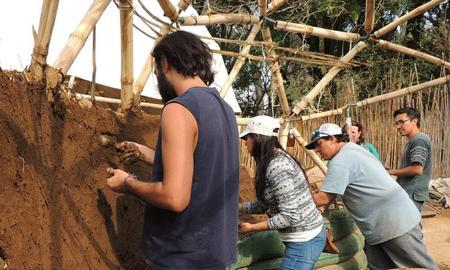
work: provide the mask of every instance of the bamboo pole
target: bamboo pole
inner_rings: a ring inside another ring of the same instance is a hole
[[[100,102],[102,102],[114,104],[120,104],[122,100],[118,99],[111,98],[99,96],[94,96],[94,100]],[[160,104],[150,103],[146,102],[142,102],[138,105],[142,107],[143,107],[159,109],[162,109],[164,105]],[[92,99],[92,96],[90,95],[75,93],[75,97],[77,100],[84,99]]]
[[[415,57],[420,58],[436,65],[450,69],[450,62],[445,61],[439,58],[419,51],[400,45],[396,44],[383,40],[378,40],[374,39],[375,42],[380,46],[387,49],[404,54]]]
[[[328,84],[343,68],[335,66],[335,67],[331,68],[328,72],[310,92],[304,97],[303,97],[301,101],[296,104],[292,110],[294,114],[298,115],[303,109],[307,107],[311,100],[313,100]],[[356,54],[368,46],[364,41],[360,41],[340,60],[344,62],[348,62],[352,60],[356,55]]]
[[[365,18],[364,25],[365,31],[368,35],[369,34],[373,31],[374,26],[375,10],[375,0],[366,0],[365,11]]]
[[[239,57],[236,61],[234,65],[232,70],[230,71],[229,75],[220,92],[221,97],[225,97],[234,80],[245,62],[245,58],[243,57]],[[260,24],[254,24],[251,31],[246,40],[250,42],[254,40],[257,34],[260,30],[261,28]],[[251,46],[250,44],[245,46],[244,47],[241,51],[241,54],[246,55],[249,53]]]
[[[63,74],[67,73],[81,49],[84,45],[95,24],[96,24],[102,14],[111,1],[112,0],[95,0],[78,26],[75,30],[70,36],[64,48],[59,55],[53,64],[53,67],[60,70]]]
[[[267,0],[258,0],[259,16],[263,17],[266,16],[267,10]]]
[[[140,96],[147,82],[149,77],[152,72],[154,67],[153,66],[154,61],[151,49],[147,57],[147,59],[142,69],[138,78],[133,85],[133,107],[137,108],[139,106],[140,102]],[[170,27],[167,25],[162,24],[160,32],[162,34],[155,41],[154,46],[158,43],[160,39],[167,35],[169,33]]]
[[[268,6],[268,10],[272,12],[274,12],[280,8],[286,1],[287,0],[273,0]]]
[[[284,80],[283,80],[278,61],[271,61],[272,80],[271,84],[276,87],[282,111],[285,116],[290,116],[290,111],[289,104],[286,95],[284,85]],[[270,43],[272,42],[271,33],[269,27],[263,27],[262,32],[263,40]],[[274,47],[268,47],[267,53],[272,59],[277,59],[277,55],[273,48]]]
[[[122,100],[120,108],[122,112],[129,111],[133,103],[133,83],[134,79],[133,70],[133,13],[132,0],[119,0],[120,17],[121,31],[121,102]]]
[[[181,12],[186,10],[188,6],[190,6],[192,2],[192,0],[180,0],[178,4],[178,9],[179,7],[178,13],[180,14]]]
[[[178,15],[179,15],[175,8],[169,0],[158,0],[158,2],[164,13],[164,16],[169,17],[172,22],[176,22],[178,19]]]
[[[376,38],[378,38],[393,30],[399,25],[400,25],[413,18],[423,13],[429,9],[434,7],[445,1],[446,0],[433,0],[426,3],[407,13],[389,24],[376,31],[373,35]]]
[[[302,147],[306,153],[313,161],[326,176],[327,172],[327,167],[320,157],[317,154],[314,150],[309,150],[304,147],[308,144],[303,138],[300,134],[298,130],[294,127],[293,130],[294,135],[296,139]]]
[[[361,107],[369,105],[375,103],[403,96],[407,94],[411,94],[418,91],[429,88],[441,85],[450,82],[450,75],[448,75],[443,77],[423,83],[408,87],[395,91],[363,100],[356,103],[356,107]],[[301,116],[302,121],[305,121],[313,119],[331,116],[341,114],[345,111],[346,106],[345,106],[338,109],[309,115],[305,116]]]
[[[348,67],[357,66],[356,64],[346,63],[339,60],[323,60],[309,59],[294,57],[278,56],[277,58],[271,57],[267,57],[252,55],[250,54],[244,55],[240,53],[228,51],[218,50],[210,50],[214,53],[222,55],[229,56],[237,58],[242,57],[247,58],[253,60],[264,62],[269,62],[277,60],[284,61],[294,61],[307,64],[323,65],[332,66],[337,66]]]
[[[246,25],[250,24],[255,25],[253,24],[258,24],[260,20],[258,16],[247,14],[216,14],[212,15],[207,15],[193,16],[179,17],[179,23],[186,26],[191,25],[204,25],[225,24],[235,24]]]
[[[308,25],[293,23],[282,21],[276,21],[274,28],[278,30],[299,33],[332,39],[336,40],[349,41],[357,41],[360,39],[360,35],[355,33],[350,33],[339,31],[326,29],[318,27],[315,27]]]
[[[287,122],[285,125],[281,126],[281,128],[279,132],[279,140],[280,144],[285,151],[287,149],[287,145],[289,130],[289,125]]]
[[[44,67],[46,64],[49,47],[54,25],[59,3],[59,0],[43,0],[42,5],[39,26],[38,32],[35,40],[35,44],[33,49],[32,58],[29,71],[30,71],[31,78],[37,82],[42,80],[44,76],[43,72]]]

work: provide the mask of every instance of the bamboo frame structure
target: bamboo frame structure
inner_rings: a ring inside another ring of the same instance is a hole
[[[274,12],[280,8],[286,1],[287,0],[273,0],[270,4],[269,2],[268,9],[270,12]]]
[[[133,107],[136,108],[141,104],[140,99],[140,95],[148,79],[154,68],[153,64],[154,60],[151,49],[147,57],[146,61],[139,75],[137,80],[134,82],[133,87]],[[160,39],[169,33],[170,29],[171,28],[167,25],[161,25],[161,29],[160,32],[161,36],[155,41],[154,46],[158,43]]]
[[[404,54],[414,57],[423,59],[424,60],[433,64],[444,67],[448,69],[450,69],[450,62],[445,61],[439,58],[419,51],[400,45],[396,44],[383,40],[375,40],[374,38],[374,42],[376,42],[380,47]]]
[[[225,24],[239,24],[244,25],[253,24],[257,24],[261,21],[258,16],[247,14],[216,14],[212,15],[207,15],[193,16],[179,17],[179,21],[181,25],[186,25],[184,26],[193,25],[202,25]]]
[[[307,107],[311,100],[313,100],[322,90],[343,68],[336,66],[331,68],[328,72],[310,92],[304,97],[303,97],[301,101],[296,104],[292,110],[294,114],[298,115],[303,109]],[[357,53],[367,47],[366,43],[360,40],[341,60],[344,62],[348,62],[355,57]]]
[[[49,47],[58,8],[59,0],[43,0],[42,5],[39,26],[37,35],[35,39],[35,43],[31,59],[32,58],[29,70],[31,75],[31,78],[36,81],[40,81],[44,78],[43,69],[46,64]]]
[[[98,96],[94,96],[93,100],[100,102],[104,102],[114,104],[121,104],[121,100],[119,99],[110,98],[106,97]],[[160,104],[151,103],[145,102],[140,102],[139,105],[141,107],[151,108],[158,109],[162,109],[164,105]],[[90,95],[75,93],[75,98],[79,100],[82,99],[92,99],[92,96]]]
[[[133,13],[132,0],[119,0],[120,15],[121,35],[121,100],[122,100],[120,108],[124,112],[129,110],[133,104],[133,83],[134,81],[133,66]]]
[[[179,14],[183,11],[184,11],[191,5],[192,1],[193,0],[180,0],[178,4],[178,8],[179,8],[178,12]]]
[[[303,24],[294,23],[282,21],[276,21],[274,28],[278,30],[286,31],[290,32],[301,33],[308,35],[316,36],[321,37],[337,40],[348,41],[357,41],[360,39],[360,35],[355,33],[350,33],[339,31],[326,29]]]
[[[375,12],[375,0],[366,0],[365,9],[365,15],[364,28],[366,33],[369,34],[373,31],[374,26]]]
[[[272,61],[270,66],[272,71],[272,84],[277,90],[278,96],[283,113],[286,117],[290,115],[290,110],[285,91],[284,84],[278,61]],[[271,33],[269,28],[265,27],[262,30],[263,40],[270,43],[272,42]],[[274,59],[277,59],[277,56],[273,48],[269,47],[267,50],[267,54]]]
[[[110,4],[111,0],[95,0],[78,26],[75,30],[70,36],[65,46],[53,64],[53,67],[59,70],[65,75],[68,71],[85,43],[95,24],[96,24],[108,5]]]
[[[173,22],[177,22],[179,14],[176,9],[169,0],[157,0],[164,13],[164,16],[168,17]]]
[[[314,162],[325,175],[327,174],[327,167],[320,157],[316,154],[316,152],[312,150],[308,150],[305,148],[308,143],[306,142],[300,134],[300,132],[295,128],[293,128],[293,132],[296,139],[302,147],[307,154]]]
[[[258,4],[259,16],[263,17],[266,16],[267,10],[267,0],[258,0]]]
[[[220,94],[223,97],[225,97],[234,80],[245,62],[245,58],[243,57],[239,57],[236,61],[234,65],[232,70],[230,72],[227,79],[221,89]],[[250,42],[254,40],[257,34],[260,30],[261,28],[260,24],[255,24],[257,25],[253,25],[252,29],[247,38],[247,42],[248,40]],[[241,51],[242,56],[243,55],[247,55],[250,50],[251,46],[252,45],[246,45]]]
[[[429,88],[441,85],[450,82],[450,75],[448,75],[443,77],[409,87],[404,88],[396,91],[373,97],[360,101],[355,104],[358,107],[366,106],[375,103],[395,98],[403,96],[407,94],[411,94],[418,91]],[[301,116],[301,120],[304,121],[330,116],[343,114],[348,106],[344,106],[337,109],[319,113],[307,115],[308,116]]]
[[[436,6],[445,1],[446,0],[432,0],[422,5],[402,16],[391,23],[380,29],[375,32],[374,31],[373,37],[378,38],[384,35],[393,30],[398,26],[415,17]]]
[[[279,140],[280,144],[285,151],[287,149],[287,145],[289,132],[289,124],[287,123],[283,124],[285,125],[281,125],[281,128],[279,132]]]

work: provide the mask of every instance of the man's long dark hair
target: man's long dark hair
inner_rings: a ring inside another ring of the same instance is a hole
[[[193,77],[194,76],[199,76],[206,85],[210,85],[214,80],[214,73],[211,68],[212,60],[212,56],[211,51],[207,45],[197,37],[189,32],[181,31],[177,31],[166,36],[156,45],[151,55],[155,58],[156,69],[161,69],[164,60],[179,73],[185,76]]]
[[[266,177],[267,167],[272,159],[276,156],[276,149],[279,149],[285,153],[290,156],[282,147],[279,142],[277,138],[273,136],[267,136],[256,134],[251,133],[246,136],[251,136],[253,140],[252,156],[253,156],[256,162],[256,182],[255,186],[257,199],[261,201],[264,200],[264,191],[266,187]],[[302,167],[299,163],[295,158],[291,156],[291,157],[298,165],[306,178],[306,174]]]

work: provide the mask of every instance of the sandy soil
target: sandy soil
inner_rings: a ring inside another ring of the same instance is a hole
[[[439,265],[441,269],[446,270],[450,270],[450,209],[442,209],[442,213],[434,217],[424,218],[422,222],[425,242],[429,253],[435,260]]]

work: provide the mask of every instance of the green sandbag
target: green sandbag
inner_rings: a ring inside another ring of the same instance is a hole
[[[325,220],[325,225],[331,229],[332,236],[334,241],[341,239],[350,234],[357,228],[357,226],[353,219],[348,212],[344,209],[332,209],[334,210],[329,210],[322,214]]]
[[[367,265],[368,265],[366,256],[363,250],[361,250],[348,260],[341,262],[340,263],[326,266],[325,267],[317,268],[317,263],[316,265],[316,269],[321,270],[354,270],[367,269]]]
[[[277,258],[269,260],[260,261],[253,264],[252,265],[237,269],[240,270],[279,270],[282,261],[282,257],[278,258]]]
[[[279,238],[278,232],[274,231],[262,231],[264,232],[259,232],[248,235],[243,238],[239,240],[237,248],[238,248],[238,257],[236,262],[228,268],[229,270],[236,269],[246,266],[248,266],[256,262],[270,259],[282,257],[284,253],[284,245]]]

